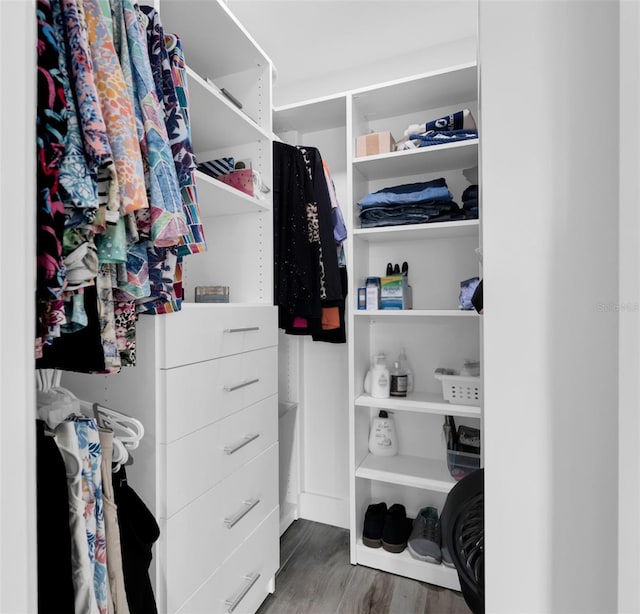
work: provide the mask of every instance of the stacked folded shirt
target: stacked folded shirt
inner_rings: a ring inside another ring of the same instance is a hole
[[[439,178],[432,181],[408,184],[385,188],[374,193],[369,194],[359,201],[360,212],[359,216],[362,228],[426,223],[469,219],[477,216],[477,199],[475,214],[470,210],[463,209],[455,202],[444,178]]]
[[[420,124],[413,124],[408,127],[402,140],[396,144],[396,149],[401,150],[442,144],[452,142],[478,138],[478,133],[475,121],[468,108],[446,116]]]
[[[469,213],[472,217],[477,218],[478,216],[478,185],[474,184],[469,186],[463,191],[461,199],[462,199],[462,206],[465,211]]]

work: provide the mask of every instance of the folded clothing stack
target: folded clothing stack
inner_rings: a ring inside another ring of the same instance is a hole
[[[458,220],[472,218],[473,214],[464,210],[455,202],[444,177],[425,182],[406,184],[385,188],[376,192],[369,194],[359,201],[361,227],[365,228]]]
[[[478,218],[478,184],[474,184],[467,187],[463,192],[461,197],[462,201],[462,206],[465,211],[469,213],[469,217]]]
[[[475,121],[468,108],[443,117],[420,124],[412,124],[405,130],[404,137],[396,145],[397,150],[411,149],[451,142],[478,138],[478,133]]]

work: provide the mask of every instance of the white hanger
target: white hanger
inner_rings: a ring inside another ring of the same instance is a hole
[[[115,410],[103,406],[98,403],[91,404],[84,401],[80,400],[81,407],[86,406],[90,406],[97,421],[100,426],[113,430],[115,436],[123,443],[125,447],[132,450],[137,448],[141,439],[144,435],[144,426],[139,420],[125,415]]]

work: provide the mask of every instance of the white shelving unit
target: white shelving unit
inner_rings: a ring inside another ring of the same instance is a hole
[[[469,182],[464,171],[478,166],[478,139],[417,149],[356,158],[354,154],[356,136],[389,129],[397,141],[410,123],[421,123],[467,107],[477,119],[477,66],[469,64],[353,92],[350,102],[351,223],[353,239],[348,257],[352,268],[350,294],[353,298],[368,276],[384,276],[387,262],[409,263],[409,282],[414,290],[412,311],[357,310],[352,303],[349,317],[351,472],[351,561],[449,588],[460,589],[455,570],[413,559],[408,551],[399,555],[369,548],[362,544],[363,521],[368,504],[381,502],[403,504],[412,519],[423,506],[434,506],[441,512],[446,496],[456,482],[449,472],[442,426],[444,415],[453,415],[457,422],[481,427],[482,406],[450,404],[444,400],[440,383],[432,376],[437,367],[461,368],[465,359],[480,357],[480,318],[476,312],[458,310],[459,283],[480,273],[475,249],[480,245],[480,221],[472,220],[360,229],[357,202],[367,194],[386,187],[444,177],[457,203]],[[364,377],[373,355],[384,352],[391,363],[403,348],[414,374],[414,390],[404,398],[376,399],[363,392]],[[399,454],[392,457],[375,457],[368,452],[369,421],[382,409],[392,411],[399,439]]]

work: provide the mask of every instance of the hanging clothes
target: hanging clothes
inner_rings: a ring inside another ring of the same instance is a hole
[[[36,420],[36,427],[37,538],[37,570],[38,610],[39,614],[78,614],[74,607],[74,588],[72,580],[71,551],[71,534],[69,524],[69,501],[67,489],[67,475],[64,461],[52,436],[46,434],[46,424],[41,420]]]
[[[275,300],[279,310],[279,326],[290,334],[310,335],[317,340],[328,340],[332,336],[337,343],[346,341],[344,330],[344,310],[340,316],[340,308],[344,309],[346,270],[340,272],[334,236],[331,199],[320,152],[314,147],[297,147],[274,141],[274,268]],[[331,330],[341,330],[343,333],[324,334]]]
[[[113,476],[114,498],[118,512],[118,520],[120,531],[124,578],[128,604],[131,612],[137,614],[157,614],[157,607],[148,571],[152,560],[152,547],[159,537],[160,533],[159,527],[153,515],[139,496],[128,484],[124,466]]]

